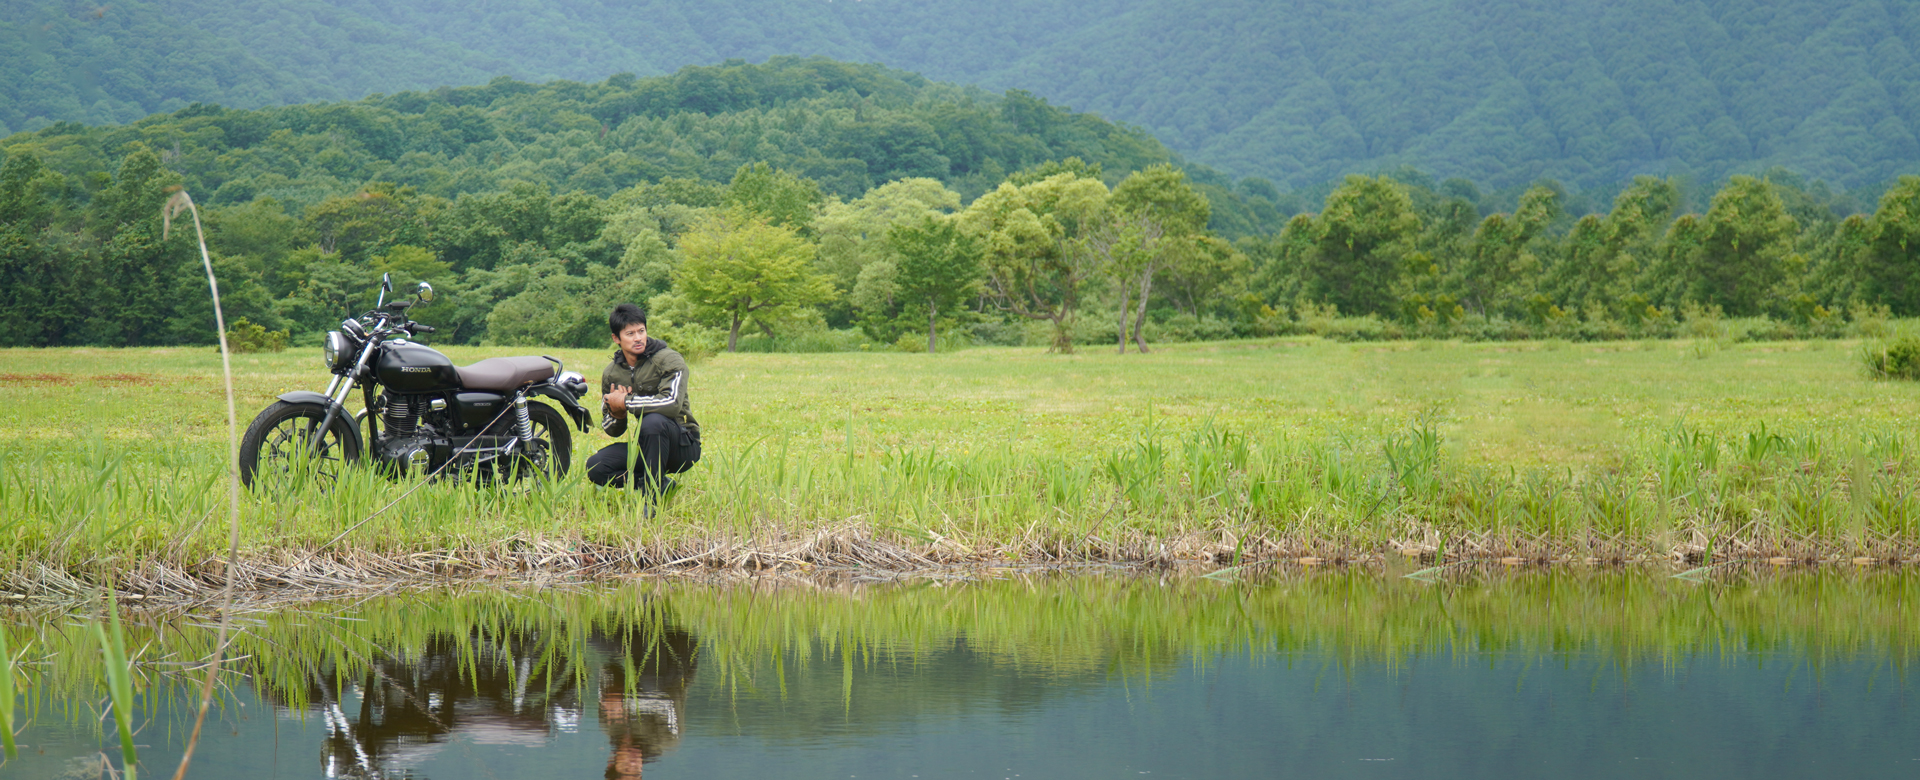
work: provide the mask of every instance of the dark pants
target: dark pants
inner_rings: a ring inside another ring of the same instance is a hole
[[[633,473],[638,480],[637,487],[658,489],[658,483],[665,475],[683,472],[691,468],[701,457],[700,441],[677,422],[662,414],[648,413],[641,419],[637,437],[639,456],[634,460]],[[588,478],[597,485],[624,488],[627,484],[628,443],[616,443],[603,448],[586,460]]]

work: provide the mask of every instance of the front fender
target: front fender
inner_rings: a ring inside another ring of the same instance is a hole
[[[290,403],[315,403],[325,406],[332,404],[331,399],[322,393],[302,390],[303,391],[291,391],[277,396],[278,400]]]
[[[556,400],[573,420],[581,432],[585,433],[590,431],[590,416],[588,411],[569,393],[557,386],[550,384],[533,385],[529,390],[529,394],[547,397]]]
[[[308,403],[317,404],[323,407],[330,406],[333,401],[327,396],[318,392],[304,391],[291,391],[277,396],[277,400],[288,403]],[[348,426],[354,436],[359,437],[361,432],[360,417],[348,411],[343,405],[336,418]]]

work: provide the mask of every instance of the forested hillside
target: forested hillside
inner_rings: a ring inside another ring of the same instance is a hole
[[[945,81],[1029,91],[1054,103],[1144,127],[1181,155],[1238,176],[1263,176],[1285,189],[1321,186],[1347,174],[1409,166],[1515,193],[1540,178],[1609,191],[1637,174],[1678,175],[1703,184],[1777,166],[1845,188],[1882,186],[1920,155],[1920,5],[1869,0],[1569,0],[1365,0],[1339,3],[1239,0],[1085,0],[1081,2],[718,0],[700,3],[545,0],[511,4],[452,4],[434,0],[271,0],[239,5],[208,0],[127,0],[109,5],[62,1],[10,4],[0,31],[0,132],[38,129],[51,121],[122,122],[196,102],[252,107],[486,82],[496,76],[597,81],[619,72],[658,76],[686,65],[794,54],[879,63]]]
[[[1011,172],[1047,161],[1076,157],[1102,165],[1115,176],[1174,159],[1164,146],[1142,131],[1069,111],[1017,90],[1002,96],[933,82],[901,71],[815,59],[777,58],[766,64],[686,68],[667,78],[616,77],[598,83],[493,81],[486,85],[379,96],[348,103],[311,104],[246,111],[199,104],[125,125],[94,127],[68,122],[0,140],[0,151],[28,150],[76,183],[111,172],[129,143],[140,142],[157,151],[190,190],[212,204],[242,203],[266,196],[296,211],[374,181],[390,182],[443,198],[499,190],[514,182],[605,196],[632,185],[673,177],[726,182],[741,164],[761,162],[814,179],[829,193],[851,199],[888,180],[933,177],[971,198],[997,184]],[[1223,201],[1222,226],[1231,236],[1277,229],[1284,216],[1260,200],[1247,201],[1226,192],[1227,178],[1200,166],[1193,171]]]
[[[1920,176],[1904,176],[1868,207],[1783,169],[1691,192],[1686,181],[1642,176],[1575,209],[1572,194],[1551,180],[1526,188],[1507,206],[1472,181],[1401,168],[1380,176],[1349,176],[1313,202],[1182,162],[1147,134],[1016,91],[997,96],[875,66],[778,57],[765,64],[686,68],[669,77],[533,84],[514,81],[251,111],[196,105],[124,125],[59,124],[0,140],[0,346],[196,344],[211,341],[211,312],[192,238],[162,227],[160,203],[182,186],[201,201],[228,314],[305,341],[367,306],[383,273],[443,291],[430,316],[442,342],[588,346],[603,343],[604,312],[616,301],[647,302],[662,334],[688,348],[933,348],[960,343],[1075,345],[1301,333],[1357,338],[1421,335],[1470,338],[1785,337],[1884,332],[1887,317],[1920,315]]]

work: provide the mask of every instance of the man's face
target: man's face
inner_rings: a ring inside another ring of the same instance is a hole
[[[618,348],[629,355],[636,356],[642,353],[646,346],[648,337],[646,325],[643,323],[626,326],[615,338]]]

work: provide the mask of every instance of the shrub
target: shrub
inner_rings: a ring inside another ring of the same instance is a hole
[[[741,335],[736,349],[743,353],[824,353],[861,351],[862,345],[871,343],[865,334],[856,328],[837,330],[819,329],[777,334],[771,337],[761,333]],[[924,334],[919,334],[919,338],[924,348]]]
[[[725,333],[718,329],[694,323],[679,323],[667,318],[655,316],[649,321],[649,332],[679,353],[689,362],[698,362],[719,352],[725,345]]]
[[[289,330],[271,331],[242,317],[236,320],[226,334],[229,349],[234,353],[279,352],[286,349],[290,334]]]
[[[1913,380],[1920,379],[1920,338],[1910,336],[1898,338],[1890,342],[1870,342],[1863,346],[1861,354],[1863,365],[1869,377],[1877,379],[1898,379]]]

